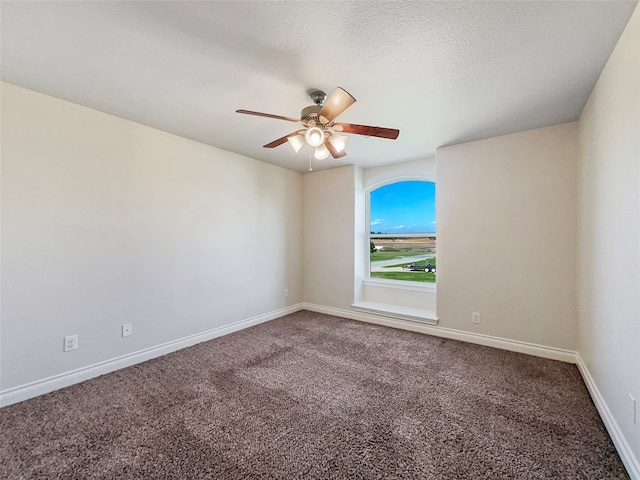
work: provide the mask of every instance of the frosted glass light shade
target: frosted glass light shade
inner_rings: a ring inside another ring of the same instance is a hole
[[[289,137],[287,139],[290,144],[293,148],[296,153],[300,152],[299,151],[305,143],[305,138],[301,134],[297,134]]]
[[[310,146],[314,147],[318,147],[324,143],[324,132],[321,128],[317,127],[312,127],[307,129],[305,136],[306,141]]]
[[[320,145],[315,148],[314,157],[315,159],[320,160],[324,159],[328,157],[330,153],[326,146],[323,144]]]
[[[335,134],[333,134],[329,137],[329,141],[338,153],[343,151],[346,145],[346,142],[348,138],[347,136]]]

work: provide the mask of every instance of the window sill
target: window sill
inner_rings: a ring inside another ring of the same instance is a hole
[[[436,283],[415,282],[400,280],[393,280],[373,278],[367,278],[363,280],[363,285],[368,286],[406,290],[423,291],[436,291]]]
[[[354,310],[393,318],[397,319],[410,321],[433,325],[438,325],[438,319],[435,312],[422,309],[406,307],[382,303],[366,301],[359,301],[351,305]]]

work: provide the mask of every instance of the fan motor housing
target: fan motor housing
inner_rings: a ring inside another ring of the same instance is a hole
[[[302,121],[306,123],[312,121],[316,123],[318,122],[318,112],[321,110],[322,106],[318,105],[312,105],[302,109],[300,115]]]

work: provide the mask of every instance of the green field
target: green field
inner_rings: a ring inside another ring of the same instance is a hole
[[[400,280],[419,282],[423,282],[436,283],[436,274],[432,273],[405,271],[407,272],[371,272],[371,278],[378,278]]]

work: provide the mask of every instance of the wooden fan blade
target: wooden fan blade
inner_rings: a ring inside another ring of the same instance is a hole
[[[343,123],[337,123],[332,127],[337,131],[348,133],[357,134],[367,136],[377,137],[396,140],[400,132],[398,129],[394,129],[374,126],[363,125]]]
[[[299,133],[301,133],[299,131],[295,131],[271,142],[263,146],[265,148],[274,148],[286,142],[287,142],[288,137],[290,137]]]
[[[300,123],[300,119],[271,114],[253,111],[245,110],[239,109],[241,110],[236,110],[236,113],[246,114],[251,115],[260,116],[264,117],[277,119],[282,120],[293,122]]]
[[[326,119],[326,121],[322,123],[328,123],[332,121],[336,118],[350,106],[357,101],[356,99],[343,89],[338,86],[326,101],[321,109],[318,113],[319,118],[322,120]]]
[[[324,143],[327,148],[334,159],[340,158],[346,156],[346,152],[343,150],[340,152],[337,151],[333,145],[329,142],[327,137]]]

